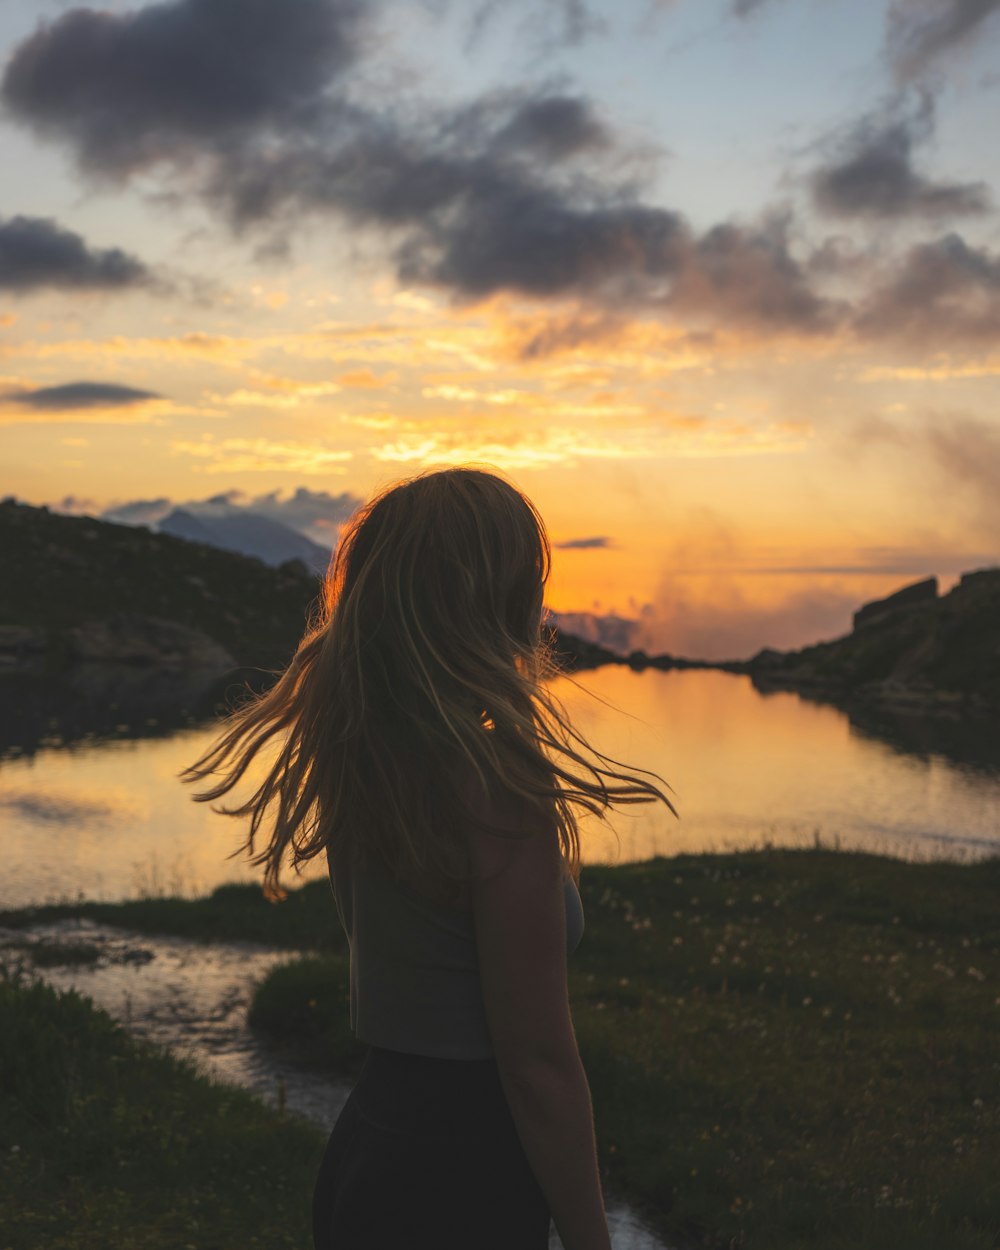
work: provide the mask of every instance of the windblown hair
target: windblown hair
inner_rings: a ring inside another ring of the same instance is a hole
[[[286,855],[295,869],[326,849],[331,865],[336,857],[376,856],[398,879],[429,871],[454,894],[472,879],[467,832],[470,822],[506,837],[519,834],[483,819],[484,806],[469,801],[470,785],[487,800],[516,804],[532,824],[537,817],[555,828],[573,879],[579,880],[580,850],[576,811],[582,808],[603,817],[612,805],[662,800],[677,815],[663,790],[595,750],[576,732],[545,682],[559,672],[543,620],[543,592],[552,559],[543,521],[529,500],[500,476],[476,468],[455,468],[422,474],[388,487],[355,514],[345,528],[296,653],[274,686],[230,711],[214,744],[179,776],[189,782],[223,772],[219,782],[192,797],[212,801],[232,790],[270,739],[284,744],[262,782],[247,803],[214,811],[251,820],[241,851],[265,868],[264,891],[271,900],[285,897],[278,878]],[[271,803],[277,803],[272,833],[263,849],[256,851],[259,828]]]

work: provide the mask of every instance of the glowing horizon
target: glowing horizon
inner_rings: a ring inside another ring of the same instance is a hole
[[[800,8],[772,0],[568,5],[457,6],[312,0],[298,8],[261,0],[261,39],[207,65],[199,50],[228,47],[224,13],[196,0],[164,0],[152,41],[147,5],[116,0],[101,13],[48,0],[11,0],[0,16],[0,159],[19,174],[0,207],[0,491],[28,502],[95,514],[147,500],[313,496],[307,533],[336,540],[337,498],[362,499],[387,482],[434,465],[477,462],[502,470],[538,504],[556,547],[548,605],[558,611],[613,612],[643,620],[651,648],[699,658],[744,658],[764,646],[794,647],[846,632],[859,604],[934,574],[945,592],[960,572],[1000,561],[999,278],[995,154],[981,116],[998,100],[995,62],[1000,6],[929,0]],[[188,70],[175,81],[159,74],[167,60]]]

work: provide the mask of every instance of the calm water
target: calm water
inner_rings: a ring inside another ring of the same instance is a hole
[[[712,671],[661,672],[606,668],[581,675],[578,688],[563,680],[555,688],[579,727],[603,752],[662,774],[672,786],[680,821],[659,805],[615,816],[613,830],[592,819],[583,828],[585,862],[619,862],[684,851],[717,850],[762,844],[812,844],[813,840],[907,857],[971,859],[1000,852],[1000,764],[997,728],[887,721],[861,728],[836,708],[805,701],[790,693],[760,695],[747,677]],[[78,897],[117,899],[145,892],[200,894],[225,881],[254,879],[254,871],[226,856],[238,845],[246,822],[215,814],[176,779],[179,770],[198,756],[214,734],[205,725],[159,736],[32,746],[32,754],[0,762],[0,825],[4,870],[0,885],[0,908]]]

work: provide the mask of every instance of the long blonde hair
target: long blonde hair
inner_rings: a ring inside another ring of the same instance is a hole
[[[278,878],[286,853],[295,869],[326,849],[329,858],[375,855],[399,878],[429,870],[454,893],[472,878],[465,830],[472,822],[502,836],[518,836],[485,821],[468,799],[470,777],[488,800],[513,800],[526,813],[554,825],[571,875],[579,880],[580,850],[576,808],[604,816],[611,805],[662,800],[677,815],[664,790],[588,746],[544,683],[559,671],[543,621],[543,592],[552,557],[543,521],[531,501],[494,472],[466,467],[427,472],[385,488],[353,516],[345,528],[294,657],[274,685],[228,713],[215,744],[179,775],[186,783],[224,772],[217,784],[193,795],[196,801],[213,801],[231,790],[272,737],[284,745],[255,793],[242,805],[212,810],[252,820],[240,851],[265,868],[264,891],[271,900],[285,897]],[[272,833],[262,850],[255,849],[259,828],[270,804],[277,803]]]

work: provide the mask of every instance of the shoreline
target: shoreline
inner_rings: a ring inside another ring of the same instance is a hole
[[[975,691],[965,692],[936,688],[925,683],[915,684],[886,680],[853,687],[846,684],[809,675],[797,676],[778,672],[766,662],[689,660],[668,655],[647,655],[644,651],[621,655],[598,648],[603,653],[598,656],[591,654],[588,643],[585,650],[559,650],[569,661],[569,676],[609,666],[626,667],[639,674],[648,670],[665,672],[699,670],[719,671],[750,678],[755,690],[764,695],[774,692],[791,692],[813,701],[835,706],[843,710],[874,710],[947,719],[958,719],[968,714],[988,720],[1000,717],[1000,704],[984,698]]]

